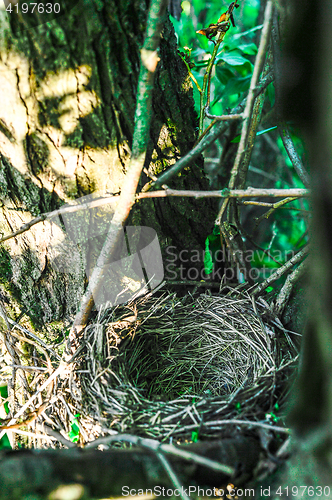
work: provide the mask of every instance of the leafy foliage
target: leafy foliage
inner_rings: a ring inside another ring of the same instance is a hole
[[[250,85],[255,59],[258,50],[257,45],[262,27],[258,22],[260,4],[259,0],[240,1],[240,8],[234,12],[236,27],[231,27],[226,34],[215,59],[211,83],[210,114],[222,115],[235,106],[246,96]],[[212,54],[214,46],[206,37],[195,32],[208,27],[210,23],[216,23],[221,13],[227,10],[229,2],[221,5],[218,0],[211,0],[208,4],[199,0],[183,0],[182,5],[182,14],[179,21],[172,19],[177,36],[180,51],[184,54],[192,75],[196,110],[200,111],[200,94],[197,85],[202,88],[204,75]],[[269,229],[259,237],[260,249],[253,251],[251,265],[259,269],[273,269],[283,264],[307,242],[307,233],[309,206],[307,200],[296,200],[281,209],[275,210],[268,219],[270,223]],[[283,167],[275,174],[265,171],[269,161],[262,156],[261,165],[253,165],[265,175],[275,179],[274,185],[269,184],[268,187],[281,188],[304,188],[278,134],[275,110],[275,87],[271,83],[266,90],[263,116],[257,136],[257,148],[262,148],[262,143],[267,135],[267,140],[274,144],[275,162]],[[220,250],[220,238],[215,230],[206,239],[204,265],[206,275],[212,273],[215,261],[215,253]],[[296,130],[289,124],[292,139],[300,158],[306,158],[303,143]],[[237,144],[240,140],[240,135],[236,135],[230,142]]]
[[[259,7],[259,0],[252,0],[244,3],[241,15],[237,10],[234,15],[237,27],[230,30],[226,35],[225,40],[217,56],[215,66],[216,76],[212,82],[212,93],[211,112],[215,114],[222,114],[226,107],[231,107],[238,101],[238,96],[248,90],[253,67],[252,60],[258,50],[254,40],[257,32],[262,26],[255,26]],[[184,51],[186,46],[191,49],[191,60],[195,65],[191,72],[202,87],[203,70],[207,65],[214,45],[207,38],[196,33],[196,30],[202,29],[218,19],[222,11],[227,10],[228,2],[221,6],[216,0],[212,0],[209,4],[209,8],[200,0],[193,0],[191,4],[186,0],[182,4],[183,11],[179,21],[172,19],[177,36],[180,50]],[[194,85],[194,93],[196,108],[199,112],[199,93]]]

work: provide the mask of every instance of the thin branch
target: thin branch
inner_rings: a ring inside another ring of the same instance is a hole
[[[85,448],[90,448],[98,446],[101,444],[108,444],[119,441],[124,441],[147,448],[154,451],[159,450],[164,453],[179,457],[185,460],[188,460],[216,471],[229,475],[234,475],[234,468],[223,464],[187,450],[182,447],[178,447],[168,444],[161,444],[158,440],[142,438],[138,436],[127,434],[116,434],[111,436],[100,438],[85,445]]]
[[[245,185],[248,170],[251,157],[252,150],[254,146],[256,139],[257,130],[261,120],[265,98],[265,92],[262,92],[259,96],[255,97],[253,107],[250,118],[248,121],[249,125],[248,128],[246,146],[245,151],[242,157],[238,172],[236,183],[238,188],[243,188]],[[266,60],[265,66],[263,70],[262,77],[265,78],[271,71],[271,51]]]
[[[264,219],[268,219],[274,212],[275,211],[280,208],[286,204],[296,200],[297,199],[293,197],[289,197],[287,198],[282,200],[276,203],[274,203],[270,210],[269,210],[262,215],[260,217],[256,218],[256,226]]]
[[[205,109],[207,105],[209,108],[210,98],[210,90],[211,74],[215,59],[220,45],[223,40],[226,33],[224,32],[218,34],[218,38],[214,46],[214,50],[213,51],[210,59],[207,66],[205,74],[203,80],[203,86],[202,90],[200,94],[200,107],[199,128],[199,137],[203,132],[203,128],[205,113]],[[206,105],[204,105],[204,100],[206,92],[206,88],[208,88]]]
[[[250,291],[252,295],[256,295],[260,293],[268,287],[272,283],[281,277],[285,273],[294,265],[298,263],[305,258],[309,251],[309,247],[307,244],[303,249],[296,254],[288,261],[281,267],[272,273],[265,281],[254,287]]]
[[[212,70],[221,42],[223,41],[226,34],[231,25],[230,20],[234,19],[233,18],[233,12],[236,7],[238,7],[237,2],[239,0],[235,0],[229,7],[225,15],[224,21],[227,23],[228,21],[228,28],[226,31],[222,31],[218,33],[211,58],[208,63],[205,74],[203,80],[203,85],[202,90],[200,94],[200,107],[199,130],[199,137],[203,132],[203,127],[205,115],[206,107],[209,108],[210,102],[210,96],[211,82]],[[207,92],[206,102],[204,105],[204,99]]]
[[[179,196],[200,198],[207,197],[220,197],[218,198],[235,197],[277,197],[289,196],[296,197],[306,197],[310,195],[310,191],[305,189],[262,189],[249,187],[245,190],[234,190],[212,191],[197,191],[175,190],[167,188],[160,191],[151,191],[141,192],[136,195],[135,200],[158,197]],[[47,219],[51,219],[61,214],[69,213],[114,203],[119,203],[120,195],[102,197],[87,203],[65,206],[60,209],[47,213],[32,220],[28,223],[23,225],[20,229],[3,237],[0,242],[8,240],[26,231],[36,224]],[[23,329],[26,333],[39,342],[53,354],[57,356],[55,352],[48,347],[37,337],[33,334],[19,325],[14,321],[7,317],[8,322],[18,328]],[[274,206],[274,204],[266,204],[262,206]],[[256,205],[259,202],[249,202]]]
[[[33,226],[38,223],[46,220],[50,220],[54,218],[64,214],[71,213],[90,208],[93,208],[101,206],[105,204],[117,203],[119,199],[119,195],[109,195],[109,196],[97,198],[94,200],[89,202],[72,205],[67,204],[60,208],[51,212],[48,212],[40,215],[28,222],[24,224],[16,231],[0,238],[0,244],[9,239],[15,237],[31,228]]]
[[[268,45],[272,21],[273,4],[272,0],[268,0],[265,10],[264,17],[264,23],[259,47],[258,51],[250,84],[250,86],[245,109],[243,115],[244,118],[240,141],[237,153],[231,175],[229,186],[230,190],[234,187],[239,167],[244,153],[245,154],[247,137],[253,108],[255,99],[255,92],[258,82],[259,76],[261,72]]]
[[[294,188],[290,189],[275,189],[255,188],[249,187],[244,190],[234,190],[224,189],[220,191],[202,191],[180,190],[174,190],[169,188],[165,190],[142,193],[137,194],[137,199],[150,198],[159,198],[172,196],[173,197],[193,197],[197,199],[204,198],[236,198],[259,197],[269,197],[282,198],[287,197],[298,198],[310,196],[310,191],[306,189],[298,189]]]
[[[190,498],[186,493],[186,491],[181,484],[174,470],[169,462],[163,454],[159,451],[155,451],[155,454],[157,458],[163,467],[166,473],[175,489],[179,492],[179,495],[182,500],[190,500]]]
[[[154,80],[154,73],[159,59],[156,52],[160,41],[160,35],[163,25],[167,0],[153,0],[150,4],[146,35],[141,53],[141,60],[135,117],[135,124],[131,160],[122,187],[120,197],[114,213],[106,239],[97,261],[96,265],[91,275],[87,289],[81,301],[80,309],[75,318],[69,334],[69,342],[73,345],[79,334],[86,325],[94,303],[93,297],[97,294],[102,282],[104,268],[108,260],[110,259],[123,230],[123,226],[135,201],[135,197],[138,184],[144,165],[149,137],[149,133],[152,114],[152,95]],[[70,356],[67,351],[64,357]]]
[[[275,203],[262,202],[254,201],[241,201],[240,204],[245,205],[261,206],[262,207],[273,208],[275,207]],[[286,210],[290,210],[299,212],[304,214],[308,214],[312,213],[308,210],[305,210],[294,207],[279,207],[279,209]]]
[[[287,278],[277,297],[273,310],[274,313],[279,316],[281,315],[288,301],[294,287],[297,281],[304,275],[308,268],[308,264],[307,260],[299,265]]]
[[[216,425],[229,425],[233,424],[238,425],[244,425],[254,427],[258,427],[274,431],[279,433],[279,432],[287,434],[291,434],[291,429],[277,426],[275,426],[261,422],[249,421],[237,419],[228,419],[230,420],[226,420],[212,421],[204,423],[204,426],[208,427]]]
[[[310,182],[309,175],[306,170],[295,148],[293,140],[290,135],[288,127],[285,122],[281,122],[278,126],[278,130],[284,146],[289,157],[296,172],[303,183],[305,187],[310,187]]]
[[[210,114],[207,110],[208,109],[206,106],[205,113],[206,117],[210,119],[213,119],[217,121],[221,121],[238,120],[243,118],[243,114],[237,114],[219,115],[214,115]]]

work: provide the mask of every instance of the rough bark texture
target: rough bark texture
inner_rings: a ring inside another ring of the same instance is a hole
[[[0,231],[6,235],[41,213],[51,211],[73,199],[90,194],[116,193],[120,191],[128,163],[133,132],[136,92],[139,69],[139,51],[143,41],[148,3],[137,0],[117,0],[89,1],[82,0],[66,14],[47,24],[13,34],[19,23],[27,28],[34,24],[29,15],[13,17],[9,23],[1,12],[0,80],[1,96],[0,127]],[[0,247],[0,281],[3,293],[13,295],[22,311],[28,314],[37,327],[55,320],[69,319],[75,313],[84,289],[86,263],[91,255],[78,256],[64,237],[64,227],[59,220],[52,223],[44,222]],[[167,19],[162,37],[153,104],[155,114],[151,129],[151,138],[146,166],[151,173],[158,174],[173,163],[191,148],[196,138],[197,119],[193,107],[192,90],[185,66],[176,51],[176,41],[172,26]],[[202,248],[208,231],[205,220],[213,221],[212,203],[190,200],[166,199],[145,201],[136,206],[131,216],[130,224],[150,226],[157,230],[162,245],[173,244],[180,248]],[[175,188],[207,187],[200,160],[173,182]],[[60,254],[71,255],[70,273],[59,273],[55,264]],[[90,228],[96,221],[90,220],[90,225],[82,229],[84,239],[89,237]],[[89,253],[97,252],[92,246]]]

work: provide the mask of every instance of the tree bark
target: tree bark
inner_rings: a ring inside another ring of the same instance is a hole
[[[12,15],[9,23],[2,11],[2,34],[0,64],[2,110],[0,114],[0,176],[1,202],[0,229],[3,234],[8,234],[39,214],[51,211],[76,198],[91,194],[119,193],[130,157],[139,69],[139,51],[143,41],[148,3],[136,0],[116,2],[112,0],[86,2],[82,0],[66,14],[49,23],[30,29],[36,22],[34,15]],[[3,294],[12,296],[12,312],[21,310],[29,315],[36,327],[57,320],[70,320],[76,311],[86,283],[85,268],[91,267],[98,253],[98,245],[90,245],[89,254],[78,257],[65,238],[62,224],[45,221],[2,245],[0,280]],[[160,43],[160,61],[158,65],[153,101],[154,114],[146,165],[152,175],[158,175],[191,149],[196,139],[197,119],[193,104],[192,89],[186,68],[178,54],[174,32],[170,20],[166,20]],[[214,220],[210,213],[216,202],[166,199],[162,200],[146,200],[135,205],[128,224],[149,226],[156,230],[162,247],[171,244],[179,248],[202,249],[208,230],[206,220]],[[174,187],[184,189],[208,187],[203,171],[203,160],[198,160],[174,181]],[[58,255],[64,253],[71,256],[71,273],[59,273],[56,264]],[[96,221],[91,219],[83,232],[86,239]],[[147,177],[141,180],[142,185],[148,181]]]

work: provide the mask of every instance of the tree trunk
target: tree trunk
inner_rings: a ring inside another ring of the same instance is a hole
[[[2,33],[0,63],[1,110],[0,115],[0,175],[1,203],[0,227],[3,236],[16,230],[24,223],[43,213],[51,211],[72,200],[90,194],[119,193],[129,160],[133,131],[137,83],[139,71],[139,51],[143,41],[148,4],[137,0],[127,1],[105,0],[81,2],[65,14],[48,23],[29,29],[36,24],[36,15],[12,14],[9,24],[5,12],[1,12]],[[89,267],[90,255],[77,255],[64,236],[64,228],[59,219],[55,222],[43,221],[17,237],[6,241],[1,247],[1,263],[0,280],[3,295],[11,295],[12,313],[26,312],[37,327],[56,320],[68,320],[75,314],[86,283],[84,270]],[[177,53],[175,35],[170,21],[166,20],[160,44],[160,61],[156,76],[153,104],[154,115],[146,164],[151,174],[158,175],[191,149],[196,139],[197,119],[193,104],[192,89],[185,65]],[[212,221],[213,202],[172,199],[145,200],[134,207],[129,224],[149,226],[156,230],[162,247],[172,244],[179,248],[202,249],[208,230],[206,220]],[[193,187],[208,188],[200,159],[174,181],[174,187],[181,189]],[[69,273],[59,273],[57,262],[62,254],[71,256]],[[90,224],[82,230],[87,238],[96,221],[90,220]],[[92,255],[99,250],[93,247],[88,250]]]

